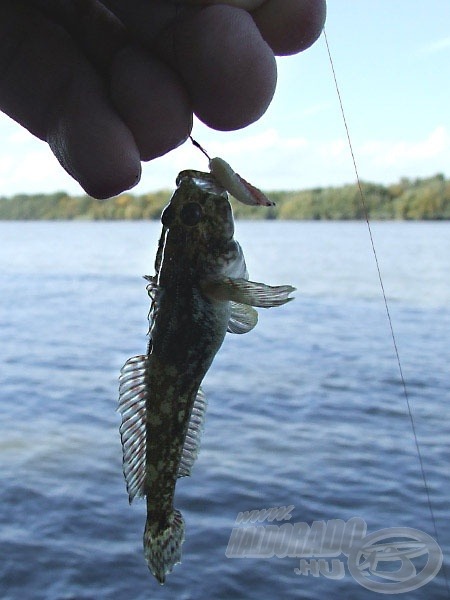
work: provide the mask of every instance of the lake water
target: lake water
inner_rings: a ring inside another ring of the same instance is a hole
[[[272,284],[292,284],[298,288],[295,301],[278,309],[260,310],[260,323],[245,336],[228,336],[203,384],[209,403],[201,451],[190,478],[179,480],[175,504],[185,517],[187,527],[182,560],[161,588],[146,568],[141,547],[146,504],[138,501],[129,507],[122,474],[116,405],[118,371],[128,357],[145,351],[149,302],[141,274],[151,274],[160,224],[152,222],[51,223],[5,222],[0,223],[0,470],[0,596],[3,600],[254,599],[380,599],[380,594],[362,587],[349,573],[346,556],[340,555],[346,575],[339,579],[299,574],[300,557],[227,558],[225,553],[238,512],[293,505],[291,523],[360,518],[367,522],[367,534],[386,528],[411,527],[435,537],[367,230],[365,223],[237,222],[236,237],[243,247],[252,279]],[[425,469],[443,556],[450,552],[449,500],[450,376],[450,223],[387,223],[373,223],[373,231]],[[442,570],[430,583],[407,593],[386,597],[441,600],[448,597]]]

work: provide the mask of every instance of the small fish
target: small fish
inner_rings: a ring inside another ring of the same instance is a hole
[[[185,527],[183,517],[173,504],[177,478],[190,475],[191,468],[197,456],[206,407],[206,400],[200,385],[222,343],[227,331],[241,334],[250,331],[257,324],[257,313],[253,307],[270,307],[282,305],[292,299],[289,295],[295,288],[287,285],[273,287],[249,281],[241,246],[233,239],[234,227],[232,211],[226,191],[212,174],[187,169],[177,176],[177,188],[161,217],[162,231],[156,256],[154,276],[146,276],[148,293],[151,299],[148,353],[130,358],[122,368],[119,380],[119,410],[122,417],[120,429],[123,451],[123,467],[130,504],[135,497],[147,497],[147,517],[144,535],[144,553],[149,569],[162,585],[176,563],[180,562]]]

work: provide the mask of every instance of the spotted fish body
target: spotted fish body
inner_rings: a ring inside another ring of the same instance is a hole
[[[206,400],[200,385],[227,332],[246,333],[257,324],[257,314],[253,306],[269,307],[282,305],[290,300],[291,286],[272,287],[249,281],[244,258],[239,244],[233,239],[234,227],[232,212],[226,191],[213,175],[196,171],[182,171],[177,178],[177,188],[161,218],[163,226],[155,263],[155,276],[145,276],[149,282],[147,289],[152,302],[149,316],[150,328],[147,354],[130,358],[121,370],[119,392],[119,410],[122,415],[121,434],[123,449],[124,471],[130,503],[135,497],[145,496],[147,501],[147,517],[144,535],[144,552],[149,569],[161,584],[165,582],[165,576],[181,558],[181,546],[184,539],[184,523],[181,513],[172,506],[177,477],[189,475],[197,454],[206,405]]]

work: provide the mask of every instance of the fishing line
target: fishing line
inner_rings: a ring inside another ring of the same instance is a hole
[[[206,151],[192,136],[193,135],[189,135],[189,137],[193,145],[199,149],[207,158],[210,162],[211,159],[207,152]]]
[[[436,521],[432,505],[431,498],[422,455],[417,435],[414,415],[412,411],[406,382],[403,374],[402,361],[401,361],[386,293],[376,250],[366,202],[360,179],[355,156],[339,87],[329,44],[325,29],[323,29],[323,33],[330,65],[343,121],[354,170],[356,176],[360,199],[370,239],[371,246],[376,266],[380,286],[382,294],[387,318],[399,373],[412,431],[413,433],[421,474],[426,494],[428,507],[436,541],[440,547],[440,544]],[[450,597],[450,591],[445,564],[444,560],[442,567],[448,596]]]

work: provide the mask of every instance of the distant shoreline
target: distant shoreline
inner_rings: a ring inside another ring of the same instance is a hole
[[[373,220],[450,220],[450,182],[441,173],[429,178],[413,180],[404,178],[391,185],[384,185],[362,182],[361,187],[363,192],[365,208],[362,203],[357,184],[296,191],[276,191],[267,194],[276,202],[276,206],[268,208],[250,207],[234,202],[233,208],[236,219],[307,221],[345,221],[364,220],[367,216]],[[29,195],[21,194],[10,197],[0,197],[0,221],[79,220],[89,221],[104,220],[108,221],[131,220],[159,220],[162,211],[172,195],[173,190],[162,190],[157,192],[140,195],[125,193],[113,198],[100,201],[87,196],[70,196],[63,192]]]

